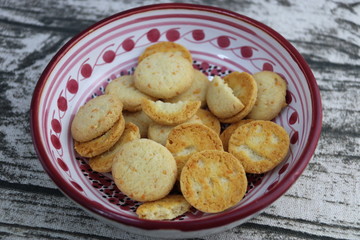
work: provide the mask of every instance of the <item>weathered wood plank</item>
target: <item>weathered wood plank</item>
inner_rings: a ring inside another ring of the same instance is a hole
[[[194,0],[187,2],[224,7],[258,20],[277,30],[294,45],[309,63],[318,82],[323,101],[324,117],[323,132],[315,156],[304,173],[290,190],[263,213],[246,224],[223,233],[203,238],[205,239],[312,239],[359,239],[360,226],[359,211],[360,188],[359,184],[360,174],[360,109],[359,105],[360,85],[360,2],[352,1],[290,1],[286,0],[248,1],[223,0],[219,1]],[[101,1],[58,1],[12,1],[0,0],[0,89],[4,91],[0,95],[0,188],[0,208],[5,214],[0,215],[0,237],[6,239],[47,239],[51,238],[68,239],[149,239],[125,233],[114,228],[103,224],[92,218],[59,192],[43,170],[33,149],[29,129],[29,108],[32,91],[42,71],[55,53],[65,42],[85,28],[103,18],[123,10],[138,6],[166,1],[119,1],[115,0]]]

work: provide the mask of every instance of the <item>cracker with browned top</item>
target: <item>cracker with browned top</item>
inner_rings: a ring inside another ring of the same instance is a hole
[[[103,173],[110,172],[111,172],[112,162],[113,164],[113,159],[116,154],[124,144],[131,141],[136,139],[140,139],[140,131],[138,127],[134,124],[130,122],[125,124],[125,128],[123,133],[118,141],[107,151],[102,154],[99,155],[89,159],[89,164],[92,170]]]
[[[251,74],[244,72],[233,72],[223,78],[226,84],[232,89],[235,96],[241,100],[245,107],[238,113],[233,116],[226,118],[219,118],[220,122],[227,123],[233,123],[238,121],[246,117],[252,109],[255,104],[257,97],[258,90],[256,81]]]
[[[192,206],[201,211],[209,213],[214,213],[221,212],[236,205],[245,195],[247,187],[247,178],[243,167],[239,161],[233,156],[227,152],[215,150],[208,150],[196,153],[191,156],[183,168],[180,179],[180,183],[181,191],[186,199]]]
[[[197,152],[205,150],[223,150],[222,142],[217,134],[211,129],[202,124],[196,123],[184,123],[172,129],[168,136],[168,138],[165,146],[168,148],[175,158],[177,165],[179,176],[182,169],[184,165],[187,161],[191,155]]]
[[[164,102],[159,100],[155,102],[147,99],[143,99],[142,104],[142,108],[145,113],[155,122],[159,124],[168,125],[175,125],[183,123],[187,121],[194,116],[200,107],[201,101],[181,101],[176,103],[172,103]]]
[[[121,114],[119,119],[109,131],[99,137],[94,139],[87,142],[79,142],[75,141],[74,147],[76,151],[80,155],[84,157],[94,157],[103,153],[109,150],[120,138],[124,130],[125,126],[125,121],[122,115]]]
[[[102,95],[97,97],[90,100],[78,110],[71,124],[71,132],[72,136],[76,141],[81,142],[86,142],[98,137],[108,131],[119,119],[123,109],[123,105],[119,98],[111,95]]]
[[[247,173],[251,173],[258,174],[267,172],[276,167],[286,156],[289,150],[290,141],[289,140],[289,136],[285,129],[279,125],[271,121],[256,120],[249,123],[239,126],[230,137],[228,148],[229,152],[235,156],[243,165]]]
[[[281,76],[276,73],[268,71],[262,71],[257,73],[253,74],[253,76],[257,83],[258,88],[258,92],[257,99],[254,106],[250,112],[247,117],[250,118],[260,120],[271,120],[278,116],[282,109],[287,106],[286,101],[286,93],[287,85],[285,81]]]
[[[185,213],[190,210],[191,206],[185,199],[182,195],[168,195],[166,197],[156,201],[144,203],[137,208],[136,213],[141,219],[156,220],[170,220],[175,218]]]

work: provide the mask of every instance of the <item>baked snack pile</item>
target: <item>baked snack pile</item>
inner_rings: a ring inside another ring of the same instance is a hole
[[[133,75],[122,76],[112,81],[106,86],[105,94],[92,99],[79,109],[71,125],[71,133],[74,140],[74,149],[79,155],[88,159],[90,167],[97,172],[111,172],[116,186],[125,194],[135,200],[144,203],[135,211],[140,218],[155,220],[169,220],[186,213],[192,207],[204,212],[211,213],[221,212],[238,204],[245,195],[248,183],[246,173],[258,174],[268,172],[285,159],[289,148],[289,136],[284,128],[272,121],[285,107],[286,83],[278,74],[266,71],[259,72],[252,75],[245,72],[233,72],[223,77],[217,76],[209,81],[207,76],[192,66],[192,57],[190,51],[183,46],[173,42],[160,42],[148,47],[138,58],[138,64]],[[221,133],[221,126],[226,127]]]

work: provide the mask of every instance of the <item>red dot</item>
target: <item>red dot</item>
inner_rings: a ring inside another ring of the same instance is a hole
[[[84,64],[81,69],[81,75],[86,78],[90,77],[92,73],[92,67],[88,64]]]
[[[114,60],[115,56],[115,52],[111,50],[109,50],[105,52],[103,56],[103,58],[104,62],[109,63],[110,63]]]
[[[77,183],[73,181],[70,181],[74,187],[78,190],[83,192],[83,190],[81,186]]]
[[[206,62],[202,62],[201,65],[202,70],[207,70],[209,68],[209,64]]]
[[[241,47],[241,54],[244,58],[248,58],[252,57],[253,53],[253,51],[251,47],[247,47],[248,46],[244,47]]]
[[[75,79],[71,79],[70,82],[69,80],[66,87],[69,92],[73,94],[76,94],[78,90],[78,84],[76,80]]]
[[[174,41],[178,40],[180,38],[180,34],[179,31],[178,31],[174,29],[171,29],[166,32],[166,37],[168,40],[173,42]]]
[[[295,132],[294,133],[291,138],[290,141],[291,144],[293,144],[297,143],[299,135],[297,131]]]
[[[68,167],[62,159],[58,158],[57,157],[57,161],[59,165],[64,171],[68,171],[70,169]]]
[[[130,51],[134,48],[135,44],[135,43],[132,39],[128,38],[129,39],[124,40],[122,44],[123,49],[126,51]]]
[[[67,102],[65,98],[61,96],[61,97],[58,98],[57,103],[58,108],[62,111],[66,111],[67,109]]]
[[[264,72],[265,71],[273,71],[273,65],[269,63],[264,63],[262,68]]]
[[[292,93],[288,90],[286,90],[286,103],[289,104],[292,102]]]
[[[61,144],[57,136],[55,135],[51,135],[51,138],[50,139],[53,146],[57,149],[61,149]]]
[[[298,119],[298,114],[299,113],[296,112],[292,113],[292,114],[289,119],[289,123],[292,125],[296,123]]]
[[[55,131],[53,132],[60,133],[62,128],[61,126],[61,123],[56,119],[52,119],[51,123],[52,129]]]
[[[154,28],[147,32],[147,37],[150,42],[157,42],[159,40],[160,36],[160,31],[158,29]]]
[[[229,37],[225,36],[221,36],[217,38],[217,42],[218,46],[222,48],[226,48],[226,47],[230,46],[230,41]]]
[[[200,41],[204,39],[205,38],[205,34],[203,30],[199,29],[196,30],[195,29],[192,33],[192,37],[193,35],[194,40]]]
[[[287,163],[279,170],[278,174],[281,174],[285,172],[289,165],[289,163]]]

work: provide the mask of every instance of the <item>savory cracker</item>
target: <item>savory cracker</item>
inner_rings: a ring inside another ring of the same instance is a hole
[[[139,62],[140,62],[147,57],[155,53],[161,52],[165,52],[178,54],[180,55],[186,59],[191,63],[192,63],[192,58],[191,54],[188,49],[183,46],[183,45],[173,42],[165,41],[167,42],[159,42],[150,46],[145,49],[143,53],[139,56],[138,61]]]
[[[207,150],[196,153],[191,156],[185,165],[181,173],[180,182],[181,191],[186,199],[192,206],[201,211],[209,213],[214,213],[221,212],[237,204],[245,195],[247,187],[247,178],[243,167],[239,161],[233,156],[227,152],[215,150]]]
[[[137,208],[136,213],[141,219],[156,220],[170,220],[175,218],[185,213],[190,210],[191,206],[185,199],[182,195],[168,195],[166,197],[156,201],[144,203]]]
[[[148,56],[139,63],[134,72],[134,77],[135,87],[142,92],[155,98],[159,98],[168,99],[176,96],[186,91],[191,86],[194,79],[194,73],[192,65],[188,60],[174,53],[162,52],[158,52]]]
[[[259,120],[271,120],[278,116],[281,111],[286,105],[286,93],[287,85],[284,79],[276,73],[268,71],[264,71],[253,74],[253,76],[257,83],[258,88],[258,92],[257,99],[254,106],[251,111],[246,117]]]
[[[148,139],[137,139],[124,144],[122,148],[116,153],[112,167],[112,173],[115,183],[119,190],[134,200],[143,202],[159,200],[169,194],[175,183],[177,172],[176,163],[171,153],[165,147],[160,144]]]
[[[190,156],[195,153],[200,151],[207,150],[223,150],[222,142],[219,137],[214,131],[202,124],[196,123],[185,123],[174,127],[170,133],[169,133],[167,141],[165,145],[173,155],[176,161],[179,175],[184,165],[187,161]]]
[[[124,144],[131,141],[136,139],[140,139],[140,131],[138,127],[134,124],[130,122],[125,124],[125,128],[123,133],[118,141],[107,151],[95,157],[89,159],[89,164],[92,170],[95,171],[103,173],[110,172],[112,167],[113,159],[116,154]]]
[[[119,139],[121,136],[124,130],[125,126],[125,121],[122,115],[120,115],[120,119],[116,122],[112,128],[102,135],[101,136],[87,142],[79,142],[75,141],[74,147],[77,153],[82,156],[85,157],[94,157],[103,153],[110,149]]]
[[[290,143],[288,134],[282,126],[270,121],[256,120],[249,123],[239,126],[230,137],[228,148],[229,152],[235,156],[243,165],[246,172],[249,173],[259,174],[267,172],[277,166],[286,156],[288,152]]]
[[[169,102],[175,103],[175,102],[192,100],[190,101],[197,101],[197,100],[201,101],[201,107],[205,107],[206,105],[206,95],[208,88],[210,82],[209,81],[206,75],[204,74],[200,71],[196,69],[194,69],[194,80],[190,88],[181,94],[177,96],[167,100]]]
[[[147,99],[143,99],[142,104],[142,109],[154,122],[165,125],[174,125],[183,123],[187,121],[194,116],[200,107],[201,101],[188,101],[173,103],[164,102],[159,100],[155,102]]]
[[[145,99],[155,100],[155,98],[149,96],[141,92],[137,89],[135,88],[133,75],[125,75],[111,81],[106,87],[105,90],[105,94],[109,94],[117,96],[121,101],[123,104],[123,110],[125,110],[133,112],[140,111],[141,109],[141,103],[142,99],[147,98]]]
[[[244,107],[244,105],[239,98],[235,96],[231,88],[227,86],[227,85],[221,77],[215,76],[211,82],[208,89],[206,96],[207,105],[209,109],[213,114],[219,118],[228,118],[233,116],[241,111]]]
[[[233,116],[228,118],[219,118],[220,122],[227,123],[233,123],[238,121],[242,119],[247,116],[252,109],[256,101],[257,97],[257,90],[258,92],[257,84],[253,76],[245,72],[233,72],[228,75],[224,77],[224,80],[227,84],[233,91],[234,95],[241,100],[245,107],[240,112]]]
[[[74,139],[78,142],[86,142],[91,140],[100,136],[112,128],[119,119],[122,112],[123,105],[121,101],[117,97],[110,95],[102,95],[97,97],[90,100],[78,110],[71,124],[71,134]]]

